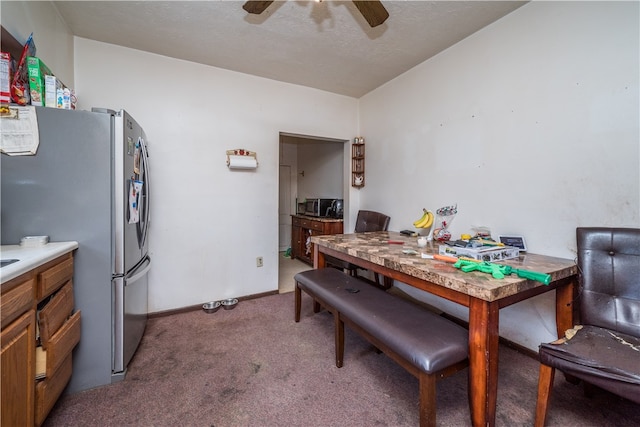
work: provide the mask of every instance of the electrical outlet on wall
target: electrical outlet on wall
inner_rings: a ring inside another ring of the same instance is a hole
[[[258,267],[262,267],[263,265],[263,256],[262,258],[261,256],[256,258],[256,266]]]

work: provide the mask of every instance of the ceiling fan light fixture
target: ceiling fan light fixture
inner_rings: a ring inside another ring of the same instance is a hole
[[[274,1],[247,1],[242,7],[243,7],[243,9],[249,13],[256,14],[260,14]]]
[[[389,16],[389,14],[385,8],[379,0],[358,1],[353,0],[353,2],[361,14],[372,28],[384,23]],[[260,14],[274,1],[248,1],[242,6],[245,11],[254,14]],[[323,0],[314,0],[319,3]]]
[[[380,1],[371,0],[367,1],[359,1],[353,0],[354,4],[371,27],[375,27],[384,23],[389,16],[389,14]]]

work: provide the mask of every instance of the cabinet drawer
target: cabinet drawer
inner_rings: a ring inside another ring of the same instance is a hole
[[[323,232],[324,230],[324,225],[322,222],[316,221],[310,221],[310,228],[316,231]]]
[[[58,370],[54,372],[52,376],[48,377],[44,380],[37,383],[35,389],[35,422],[37,426],[41,425],[52,408],[60,395],[71,378],[72,370],[72,356],[70,353],[62,362]]]
[[[37,297],[38,301],[49,295],[64,284],[66,282],[72,279],[73,275],[73,258],[70,258],[44,271],[38,275],[38,282]]]
[[[41,342],[43,349],[47,349],[49,342],[53,336],[71,315],[74,306],[74,302],[72,282],[68,281],[59,292],[57,292],[44,308],[39,312],[39,326]]]
[[[0,323],[3,329],[12,321],[30,308],[34,300],[34,288],[35,280],[32,278],[20,284],[9,291],[3,294],[0,303]]]
[[[73,349],[80,340],[80,310],[70,317],[69,320],[63,324],[58,331],[53,334],[46,348],[46,377],[51,378],[71,353]]]
[[[301,226],[303,220],[297,217],[292,217],[292,225],[295,226]]]
[[[302,219],[300,222],[300,226],[304,228],[311,228],[311,225],[312,221],[306,219]]]

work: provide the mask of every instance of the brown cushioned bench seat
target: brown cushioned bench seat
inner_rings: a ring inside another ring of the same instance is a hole
[[[296,282],[295,295],[295,321],[300,321],[301,289],[314,298],[314,312],[319,311],[318,303],[332,312],[335,320],[336,350],[336,366],[341,367],[343,362],[344,346],[344,322],[420,380],[420,414],[421,426],[435,425],[435,379],[445,377],[467,366],[468,348],[468,331],[460,326],[422,307],[370,285],[364,281],[332,268],[324,268],[297,273],[294,277]]]

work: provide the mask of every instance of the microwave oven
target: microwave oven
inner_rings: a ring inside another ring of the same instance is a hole
[[[329,211],[331,207],[332,203],[335,199],[311,198],[307,198],[304,203],[304,214],[306,215],[318,217],[324,217],[329,215]]]

